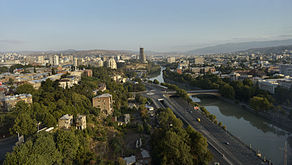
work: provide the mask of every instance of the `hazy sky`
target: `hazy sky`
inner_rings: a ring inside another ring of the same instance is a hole
[[[215,44],[230,42],[237,42],[255,40],[268,40],[292,38],[292,0],[0,0],[0,51],[27,50],[53,50],[76,49],[124,49],[137,50],[141,45],[145,50],[166,51],[188,50]]]

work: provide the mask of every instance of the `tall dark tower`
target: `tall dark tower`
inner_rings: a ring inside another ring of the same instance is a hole
[[[140,62],[142,63],[146,63],[147,61],[146,62],[146,57],[144,53],[144,48],[140,48],[140,53],[139,58],[140,56]]]

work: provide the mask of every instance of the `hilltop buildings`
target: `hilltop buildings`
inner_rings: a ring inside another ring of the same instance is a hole
[[[32,95],[30,94],[22,94],[18,95],[10,96],[5,96],[4,99],[3,97],[0,104],[3,110],[5,111],[9,111],[20,101],[24,101],[26,103],[31,104],[32,102]]]
[[[73,125],[74,121],[73,120],[73,115],[66,114],[62,116],[58,121],[58,125],[59,129],[70,129]],[[76,129],[80,129],[81,130],[86,129],[86,116],[84,115],[80,115],[78,114],[76,118],[76,123],[75,121]]]
[[[84,115],[77,115],[76,124],[76,128],[81,130],[86,129],[86,116]]]
[[[111,115],[113,112],[113,102],[112,95],[107,93],[105,94],[104,94],[97,96],[93,98],[92,99],[93,107],[99,108],[103,114],[107,115]]]
[[[62,129],[70,129],[73,123],[73,115],[71,115],[65,114],[67,115],[63,115],[58,121],[58,127]]]

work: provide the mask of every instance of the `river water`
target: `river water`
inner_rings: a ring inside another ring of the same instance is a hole
[[[156,79],[161,83],[164,83],[163,72],[165,69],[165,67],[161,67],[161,71],[159,75],[155,77],[150,78],[148,79],[152,81]]]
[[[194,97],[190,97],[196,102],[200,102],[201,105],[206,107],[208,111],[216,116],[218,122],[222,122],[227,128],[230,133],[237,137],[243,142],[255,150],[260,152],[267,160],[272,160],[273,165],[280,165],[284,164],[284,154],[285,142],[287,141],[287,153],[288,165],[291,164],[292,165],[292,134],[271,124],[269,121],[250,112],[244,109],[238,105],[229,103],[224,101],[217,98],[213,98],[205,97],[201,99]],[[164,81],[163,77],[163,73],[164,67],[161,67],[161,73],[157,76],[149,79],[152,80],[157,79],[160,83]],[[287,140],[289,136],[290,142]]]
[[[280,165],[284,164],[284,149],[285,143],[288,139],[289,135],[291,139],[292,134],[273,125],[266,120],[262,118],[251,112],[247,111],[238,105],[226,102],[217,98],[205,98],[200,99],[192,97],[195,102],[200,102],[200,105],[205,106],[208,111],[216,116],[218,122],[222,122],[226,126],[228,131],[232,134],[237,137],[243,142],[255,150],[260,152],[267,160],[272,160],[273,164]],[[288,141],[287,147],[288,153],[287,151],[288,164],[292,164],[292,155],[291,151],[292,145]]]

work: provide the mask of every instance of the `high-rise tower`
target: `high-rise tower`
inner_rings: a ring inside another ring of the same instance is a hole
[[[140,56],[139,54],[140,58],[140,62],[144,63],[148,62],[146,60],[146,57],[144,53],[144,48],[140,48]]]

